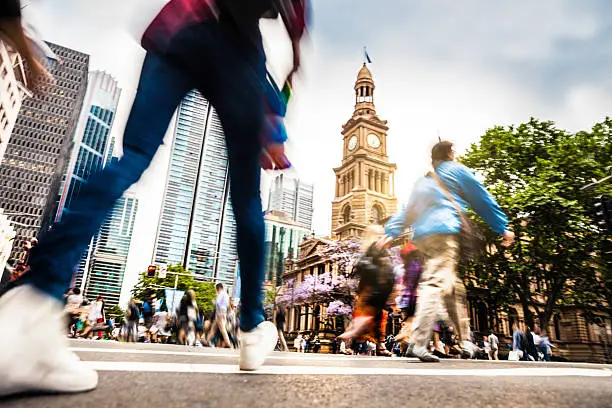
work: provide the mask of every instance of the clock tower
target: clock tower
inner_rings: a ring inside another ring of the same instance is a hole
[[[374,102],[374,93],[375,85],[370,71],[364,63],[358,74],[354,88],[355,92],[355,109],[353,115],[342,127],[343,145],[343,157],[341,166],[334,169],[336,180],[335,197],[332,203],[332,236],[336,239],[359,237],[368,225],[380,223],[395,212],[397,208],[397,199],[394,192],[394,173],[397,168],[395,164],[389,162],[387,154],[387,121],[379,118],[376,113]]]

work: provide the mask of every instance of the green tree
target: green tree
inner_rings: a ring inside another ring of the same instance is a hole
[[[608,118],[594,126],[590,132],[569,133],[556,127],[553,122],[543,122],[532,118],[529,122],[516,126],[490,128],[460,161],[481,173],[487,187],[494,194],[509,217],[517,238],[517,244],[507,250],[498,246],[495,235],[487,234],[490,249],[483,257],[462,267],[468,289],[484,285],[492,290],[489,301],[498,307],[518,299],[523,308],[527,324],[534,326],[535,317],[539,317],[542,324],[547,325],[553,314],[563,303],[581,306],[590,312],[601,308],[602,300],[610,297],[610,287],[605,285],[601,260],[602,240],[593,222],[592,211],[596,197],[605,192],[610,193],[610,185],[602,185],[592,190],[582,192],[581,187],[605,176],[612,157],[612,121]]]
[[[185,291],[192,289],[196,292],[196,302],[199,307],[208,317],[213,310],[213,302],[216,297],[215,282],[204,282],[198,281],[192,276],[178,275],[177,289]],[[160,299],[165,297],[164,288],[174,288],[176,275],[170,273],[163,279],[159,278],[157,274],[153,279],[148,277],[146,272],[142,272],[140,276],[139,281],[132,291],[133,297],[141,301],[153,298]],[[172,272],[184,274],[190,273],[184,269],[182,265],[172,265],[168,267],[168,272]]]

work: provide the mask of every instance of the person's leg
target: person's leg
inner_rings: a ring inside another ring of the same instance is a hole
[[[421,240],[418,244],[420,249],[426,254],[428,258],[425,264],[418,290],[419,295],[412,327],[412,332],[410,338],[410,342],[421,348],[426,348],[428,345],[433,332],[433,328],[438,316],[438,309],[441,302],[442,294],[449,283],[445,281],[444,271],[449,267],[448,257],[441,253],[443,247],[440,236],[433,236]]]
[[[206,340],[210,344],[215,334],[218,327],[218,324],[217,317],[215,314],[215,318],[213,321],[208,334]]]
[[[278,335],[280,340],[281,346],[283,351],[288,352],[289,350],[288,346],[283,333],[282,329],[278,329]]]
[[[227,331],[227,321],[226,314],[224,313],[218,313],[217,317],[216,318],[218,327],[224,342],[226,343],[228,348],[233,348],[233,346],[229,339],[229,337]]]
[[[185,76],[158,57],[148,54],[144,62],[136,95],[125,130],[123,144],[123,155],[120,160],[109,165],[101,172],[93,176],[83,185],[77,198],[72,204],[71,211],[65,215],[59,223],[55,224],[50,232],[42,234],[38,245],[31,251],[30,264],[32,273],[27,274],[25,283],[29,283],[60,301],[71,280],[73,268],[91,238],[99,229],[105,217],[125,191],[140,178],[149,165],[162,141],[175,110],[183,97],[192,87],[192,83]]]

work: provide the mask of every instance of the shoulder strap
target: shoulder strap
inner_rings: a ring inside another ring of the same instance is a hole
[[[434,170],[429,172],[428,175],[437,181],[438,184],[452,204],[457,212],[458,212],[459,217],[462,218],[463,216],[463,211],[459,206],[455,199],[446,186]]]

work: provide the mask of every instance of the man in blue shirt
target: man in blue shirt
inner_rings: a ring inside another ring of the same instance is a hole
[[[427,258],[418,291],[419,297],[410,341],[412,354],[426,362],[439,362],[438,358],[428,352],[426,348],[432,335],[433,327],[438,317],[439,306],[442,301],[462,343],[463,356],[474,357],[474,346],[471,342],[469,320],[465,303],[465,287],[456,274],[456,269],[459,252],[459,236],[461,228],[461,219],[456,208],[464,211],[469,207],[485,220],[493,230],[504,237],[503,245],[510,245],[514,239],[514,233],[508,229],[508,220],[494,198],[476,178],[472,170],[454,161],[455,153],[451,142],[441,141],[432,148],[432,163],[436,174],[428,175],[418,180],[414,187],[407,205],[390,219],[385,227],[386,236],[378,242],[380,247],[386,246],[412,225],[414,233],[413,239],[417,247]]]

